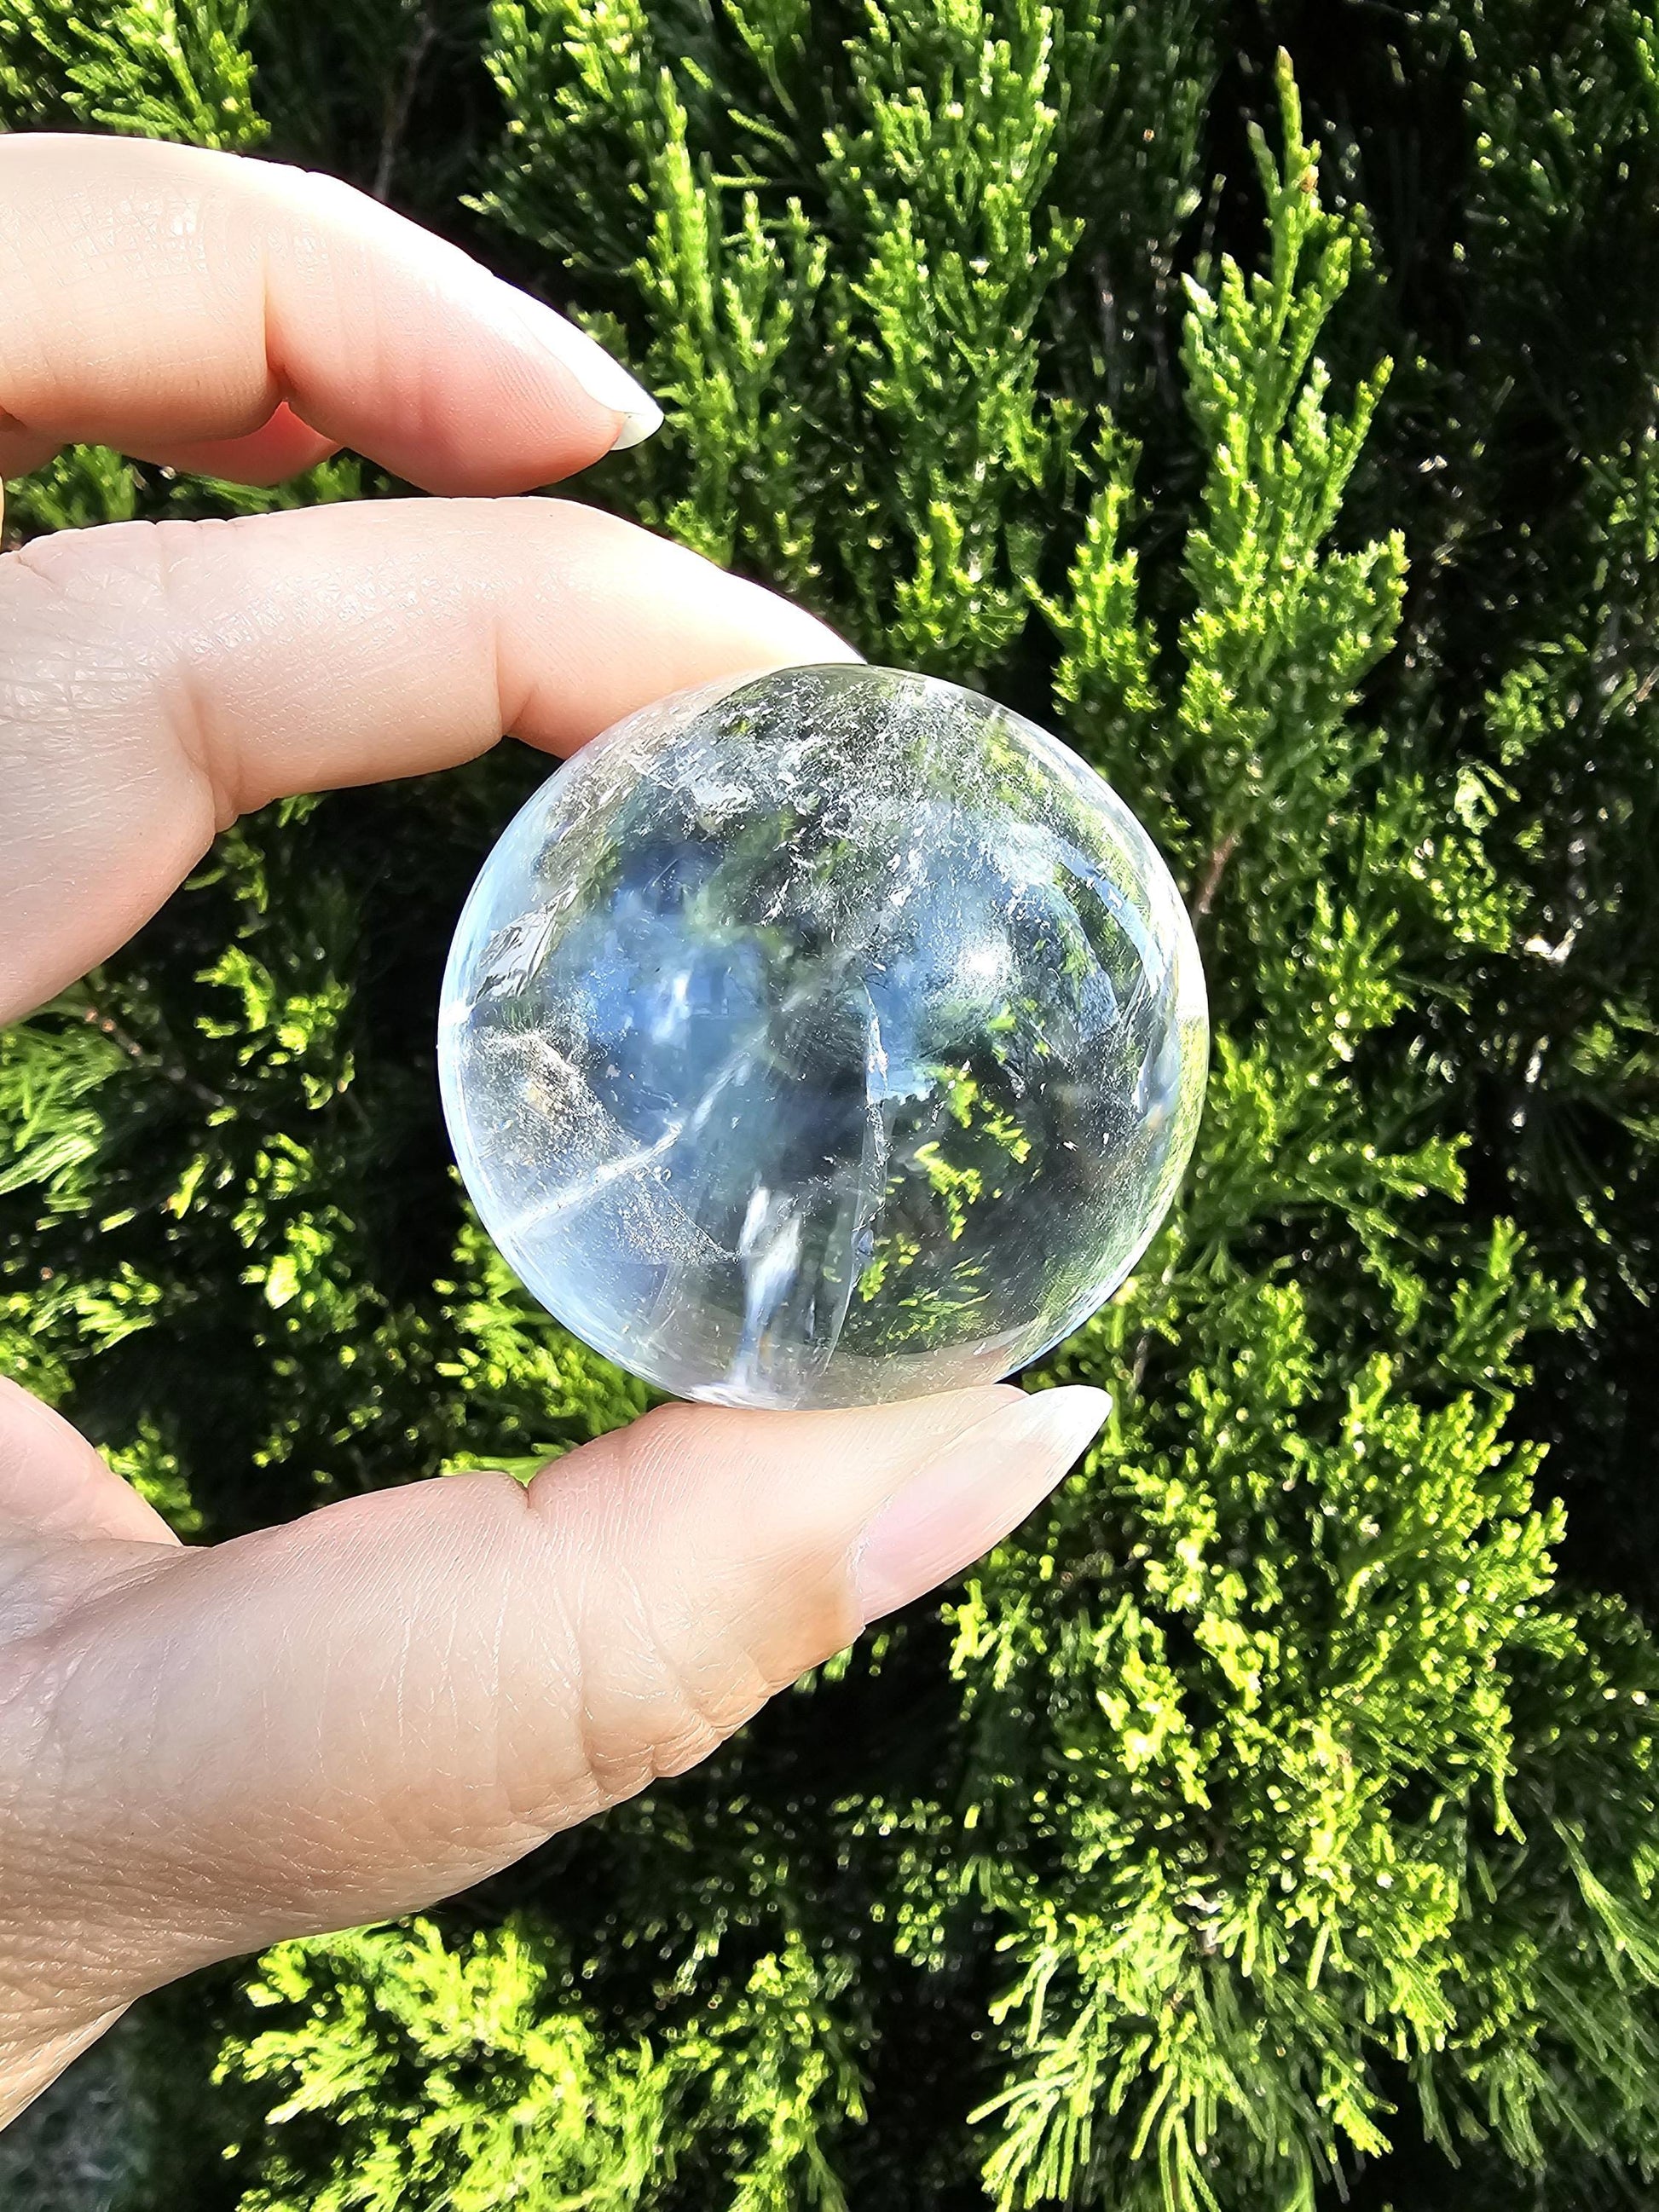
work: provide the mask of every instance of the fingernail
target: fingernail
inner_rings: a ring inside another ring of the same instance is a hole
[[[1109,1395],[1095,1388],[1071,1386],[1030,1394],[974,1425],[917,1472],[867,1524],[854,1566],[866,1623],[894,1611],[967,1567],[1009,1533],[1050,1492],[1099,1431],[1111,1407]]]
[[[511,295],[514,312],[536,342],[560,362],[595,403],[623,418],[610,451],[630,449],[653,434],[663,422],[663,410],[639,382],[592,337],[550,307],[511,286],[503,287]]]

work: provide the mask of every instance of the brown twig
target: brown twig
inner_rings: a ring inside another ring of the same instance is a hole
[[[1207,914],[1216,896],[1227,866],[1239,842],[1239,832],[1231,831],[1212,853],[1204,880],[1194,905],[1193,915],[1195,921]]]
[[[185,1090],[199,1102],[216,1110],[227,1104],[223,1097],[200,1082],[185,1069],[143,1044],[116,1020],[94,1005],[86,1008],[83,1018],[109,1039],[137,1064],[152,1069],[174,1085]]]
[[[409,48],[400,81],[387,106],[378,161],[372,186],[373,198],[383,203],[387,199],[399,144],[412,107],[419,74],[439,33],[432,0],[427,0],[417,32]]]
[[[1152,1331],[1144,1329],[1138,1339],[1131,1365],[1129,1380],[1131,1390],[1138,1395],[1143,1382],[1152,1341]]]

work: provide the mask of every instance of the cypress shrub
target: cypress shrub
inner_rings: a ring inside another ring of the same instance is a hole
[[[802,1682],[718,1756],[413,1923],[289,1946],[143,2007],[99,2066],[125,2084],[126,2148],[85,2200],[278,2212],[659,2207],[679,2212],[947,2212],[977,2205],[1218,2212],[1334,2204],[1634,2205],[1659,2160],[1659,1671],[1650,1299],[1659,1282],[1659,9],[1629,0],[1247,7],[1225,0],[0,0],[0,122],[175,137],[332,169],[580,313],[663,398],[665,433],[570,487],[801,598],[875,657],[979,685],[1059,730],[1124,793],[1172,860],[1201,933],[1217,1030],[1205,1128],[1184,1197],[1129,1283],[1046,1364],[1115,1393],[1109,1428],[1048,1508],[971,1575]],[[188,1538],[210,1540],[359,1490],[467,1465],[534,1466],[642,1410],[648,1395],[539,1313],[467,1213],[436,1113],[433,1018],[447,933],[492,836],[547,765],[511,744],[461,775],[283,805],[241,823],[131,947],[0,1042],[0,1363],[73,1415]],[[404,492],[349,454],[264,493],[72,450],[11,494],[14,533]],[[74,2082],[16,2140],[47,2143]]]

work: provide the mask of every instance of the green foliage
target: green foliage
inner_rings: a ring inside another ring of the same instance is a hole
[[[1026,619],[1021,579],[1037,552],[1036,503],[1062,476],[1065,448],[1079,420],[1074,410],[1053,411],[1039,399],[1033,324],[1078,244],[1083,226],[1048,201],[1060,116],[1049,96],[1056,19],[1045,5],[1011,9],[1006,33],[981,5],[870,11],[868,37],[854,48],[848,125],[828,134],[826,167],[831,212],[849,263],[837,286],[838,322],[845,331],[863,325],[846,350],[863,402],[860,444],[885,459],[855,495],[875,560],[859,558],[854,572],[870,627],[883,623],[884,651],[905,662],[975,681],[1000,660]],[[934,428],[925,443],[904,434],[925,413]]]
[[[267,128],[252,103],[253,64],[245,45],[252,0],[118,0],[116,5],[90,9],[70,0],[5,0],[0,6],[0,114],[9,126],[73,123],[136,136],[182,139],[226,150],[245,150],[260,143]]]
[[[643,331],[645,371],[674,410],[665,473],[677,493],[643,492],[639,511],[719,558],[744,556],[907,664],[974,681],[1002,661],[1024,628],[1045,513],[1069,485],[1082,410],[1041,386],[1042,359],[1033,334],[1088,232],[1087,217],[1058,209],[1053,186],[1062,170],[1091,192],[1103,173],[1103,144],[1152,112],[1152,84],[1127,82],[1120,49],[1148,49],[1160,12],[973,4],[868,9],[860,36],[842,44],[804,10],[732,5],[688,40],[678,15],[658,25],[639,5],[497,0],[490,68],[509,106],[507,150],[481,208],[594,276]],[[1196,86],[1176,68],[1176,131],[1193,114]],[[1190,185],[1159,209],[1171,228],[1190,210]],[[743,88],[729,104],[714,88],[728,75]],[[907,432],[924,415],[933,434],[918,441]],[[1117,92],[1107,122],[1097,103]]]
[[[283,2092],[268,2116],[281,2146],[264,2181],[245,2199],[249,2212],[421,2211],[441,2206],[470,2212],[513,2201],[546,2212],[576,2203],[617,2209],[633,2203],[656,2161],[664,2094],[647,2048],[608,2054],[580,2012],[550,2013],[538,2008],[547,1969],[511,1930],[452,1951],[431,1926],[417,1922],[404,1935],[368,1933],[274,1951],[247,1991],[250,2004],[283,2021],[230,2046],[222,2063]],[[305,2160],[307,2118],[325,2118],[319,2154],[328,2178],[318,2191],[316,2166]]]
[[[1185,346],[1189,408],[1208,465],[1200,525],[1188,538],[1186,565],[1196,605],[1183,637],[1187,670],[1179,714],[1182,754],[1200,783],[1217,857],[1246,841],[1277,812],[1334,805],[1368,764],[1342,727],[1358,681],[1393,640],[1403,580],[1403,543],[1398,535],[1354,555],[1331,553],[1326,544],[1389,365],[1385,362],[1365,380],[1346,415],[1328,409],[1329,374],[1312,349],[1346,285],[1355,240],[1322,211],[1316,195],[1316,153],[1302,143],[1299,106],[1286,64],[1280,76],[1285,112],[1284,161],[1275,169],[1258,130],[1252,134],[1269,206],[1272,264],[1249,281],[1229,258],[1216,297],[1194,281]],[[1196,890],[1202,912],[1212,903],[1217,878],[1208,872]],[[1318,873],[1322,854],[1303,852],[1309,875]],[[1282,915],[1271,915],[1269,931],[1279,936]]]
[[[585,315],[662,393],[664,435],[596,472],[596,495],[812,601],[875,656],[984,684],[1066,733],[1127,795],[1173,860],[1201,931],[1217,1030],[1206,1122],[1188,1190],[1131,1280],[1030,1379],[1105,1383],[1116,1409],[1085,1468],[964,1584],[818,1671],[708,1765],[566,1839],[434,1923],[280,1948],[252,1973],[212,2052],[174,2039],[132,2209],[636,2204],[693,2211],[1057,2204],[1144,2212],[1325,2207],[1355,2180],[1374,2203],[1633,2204],[1659,2165],[1659,1674],[1650,1485],[1659,1196],[1659,890],[1653,872],[1659,569],[1659,17],[1627,0],[1375,10],[1330,0],[1334,36],[1289,21],[1290,64],[1222,0],[720,0],[350,1],[330,15],[268,0],[252,36],[275,149],[380,190]],[[641,1410],[647,1395],[537,1312],[464,1209],[435,1126],[430,1020],[447,932],[472,868],[538,767],[505,754],[451,780],[279,807],[235,830],[138,945],[0,1042],[0,1360],[77,1418],[185,1533],[211,1537],[370,1485],[466,1465],[531,1468]],[[227,9],[0,4],[0,105],[14,121],[91,122],[245,146],[257,135],[245,17]],[[78,448],[13,494],[13,528],[245,511],[388,489],[349,456],[273,495],[184,480]],[[190,2068],[216,2092],[171,2125]]]
[[[700,2017],[658,2052],[646,2041],[609,2047],[580,2002],[557,2002],[569,1966],[511,1926],[452,1948],[431,1923],[417,1921],[404,1933],[371,1930],[269,1954],[246,1996],[273,2024],[228,2041],[219,2070],[282,2092],[265,2116],[271,2148],[261,2182],[242,2201],[248,2212],[477,2212],[508,2203],[544,2212],[659,2203],[675,2178],[678,2144],[722,2146],[734,2212],[845,2211],[847,2202],[819,2141],[825,2113],[860,2115],[859,2075],[830,2006],[848,1978],[810,1960],[799,1940],[759,1960],[723,2014]]]

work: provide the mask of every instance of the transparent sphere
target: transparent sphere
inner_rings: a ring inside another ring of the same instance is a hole
[[[1107,785],[1054,737],[980,696],[934,679],[859,665],[818,665],[711,685],[672,696],[628,718],[574,756],[523,807],[487,860],[462,913],[444,981],[439,1051],[444,1105],[464,1177],[486,1227],[530,1289],[578,1336],[641,1376],[682,1397],[764,1407],[844,1406],[896,1399],[1002,1377],[1063,1339],[1121,1283],[1169,1206],[1195,1136],[1208,1054],[1206,1000],[1196,943],[1176,886],[1146,834]]]

